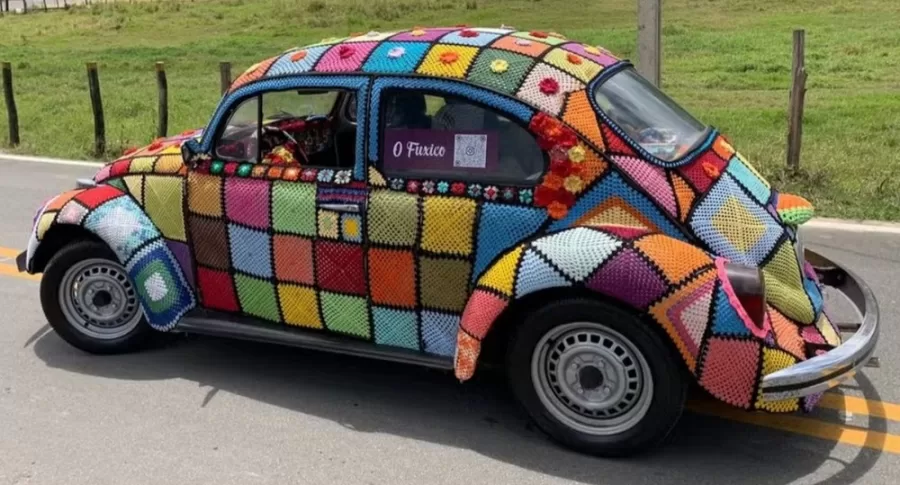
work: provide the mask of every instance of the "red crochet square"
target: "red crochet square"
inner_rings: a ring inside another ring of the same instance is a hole
[[[363,259],[363,251],[361,246],[339,242],[323,241],[317,241],[315,245],[316,273],[316,282],[321,289],[356,295],[366,295],[366,286]]]
[[[93,209],[105,202],[123,194],[124,193],[115,187],[108,185],[100,185],[100,186],[86,190],[77,195],[76,199],[90,209]]]
[[[709,150],[692,162],[684,166],[679,168],[680,173],[702,194],[707,192],[710,187],[721,175],[724,170],[727,163],[716,155],[712,150]]]
[[[706,355],[700,375],[700,384],[711,394],[727,403],[746,409],[750,408],[752,404],[753,393],[758,375],[758,367],[761,356],[761,346],[756,340],[734,340],[716,337],[711,337],[707,345]]]
[[[110,169],[110,178],[126,175],[128,174],[130,168],[131,160],[124,160],[113,163]]]
[[[226,272],[209,269],[201,266],[197,270],[197,283],[200,299],[204,307],[217,310],[235,312],[239,311],[239,306],[232,278],[230,274]]]

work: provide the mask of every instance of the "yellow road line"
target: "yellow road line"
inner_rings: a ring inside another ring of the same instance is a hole
[[[865,415],[888,420],[900,422],[900,405],[896,404],[877,401],[851,396],[847,396],[835,393],[826,393],[820,401],[818,406],[824,408],[839,410],[861,415]]]
[[[10,248],[0,247],[0,259],[9,258],[14,258],[23,251],[20,249],[16,249]]]
[[[855,446],[875,449],[900,455],[900,436],[886,433],[868,430],[860,427],[834,424],[814,419],[801,417],[789,414],[768,414],[748,412],[711,401],[690,401],[686,409],[701,414],[715,416],[743,423],[781,430]]]
[[[33,275],[26,273],[20,273],[16,266],[8,264],[0,264],[0,276],[10,276],[29,280],[38,281],[41,279],[41,274]]]

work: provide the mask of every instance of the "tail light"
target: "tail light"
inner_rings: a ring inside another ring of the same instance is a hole
[[[764,325],[766,309],[765,286],[765,281],[762,269],[738,264],[726,263],[725,268],[727,277],[737,297],[748,315],[756,326],[761,330]]]

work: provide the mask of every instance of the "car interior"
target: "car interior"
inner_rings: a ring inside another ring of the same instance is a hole
[[[354,91],[302,91],[269,92],[246,100],[234,109],[216,147],[216,155],[221,159],[276,165],[298,164],[318,168],[346,169],[354,166],[356,155],[357,121],[357,97]],[[384,93],[382,113],[384,129],[417,129],[464,132],[497,132],[499,164],[495,169],[482,173],[485,182],[511,182],[532,183],[538,181],[544,170],[545,157],[531,134],[522,126],[488,109],[459,98],[438,96],[407,90],[389,90]],[[451,168],[437,173],[417,172],[416,176],[453,178],[460,174]]]

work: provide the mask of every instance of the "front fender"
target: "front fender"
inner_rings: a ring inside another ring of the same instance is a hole
[[[51,199],[37,212],[26,252],[25,268],[30,272],[35,272],[34,261],[46,238],[57,232],[52,230],[59,226],[72,226],[79,227],[103,241],[115,254],[120,263],[125,266],[137,290],[143,310],[149,324],[157,330],[170,330],[184,314],[196,305],[196,298],[181,266],[158,229],[141,208],[128,194],[108,184],[91,188],[68,191]],[[59,248],[68,242],[62,241]]]
[[[519,245],[496,260],[478,281],[463,313],[458,333],[455,372],[460,381],[470,379],[474,373],[483,340],[504,311],[518,300],[532,293],[552,288],[570,287],[589,290],[633,309],[661,327],[677,349],[687,368],[704,388],[723,401],[747,409],[764,406],[756,397],[763,369],[768,373],[795,363],[798,359],[783,351],[773,339],[767,319],[765,335],[749,320],[725,275],[723,260],[689,243],[658,233],[626,227],[599,226],[573,228],[542,236]]]

